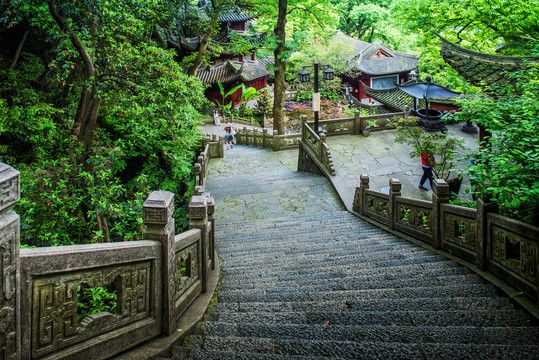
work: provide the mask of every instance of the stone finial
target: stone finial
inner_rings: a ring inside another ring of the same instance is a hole
[[[19,200],[20,196],[20,173],[7,164],[0,163],[0,212],[12,206]]]
[[[441,179],[434,179],[433,182],[433,192],[439,196],[437,197],[448,197],[449,195],[449,186],[446,181],[445,181]]]
[[[273,133],[274,136],[278,135],[278,131],[276,130],[274,130]]]
[[[145,225],[165,225],[172,219],[172,215],[174,211],[174,194],[167,191],[153,191],[143,205],[143,217]]]
[[[201,195],[196,195],[191,198],[189,205],[189,218],[192,220],[197,220],[206,219],[208,212],[207,207],[208,209],[208,197]]]
[[[365,174],[361,174],[363,175],[360,175],[360,184],[362,188],[369,188],[369,176]]]
[[[326,142],[326,137],[327,137],[325,133],[324,132],[320,132],[319,135],[319,137],[322,142]]]
[[[389,179],[390,194],[400,194],[402,186],[400,180],[393,178]]]
[[[204,192],[204,187],[199,185],[196,185],[194,188],[194,195],[202,195]]]
[[[307,120],[307,116],[305,115],[301,115],[301,122],[306,122]]]
[[[212,216],[215,212],[215,203],[214,198],[210,197],[209,198],[209,194],[207,194],[208,196],[208,200],[207,205],[208,203],[208,208],[207,213],[208,211],[208,216]]]

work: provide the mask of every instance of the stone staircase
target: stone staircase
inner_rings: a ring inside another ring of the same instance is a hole
[[[218,292],[218,300],[199,334],[191,336],[188,346],[174,348],[172,359],[428,359],[539,359],[539,327],[525,312],[514,307],[509,299],[470,271],[439,255],[407,242],[372,225],[343,210],[325,211],[321,206],[320,211],[246,221],[217,222],[216,244],[222,264],[222,280]],[[294,186],[312,187],[312,178],[299,173]],[[235,174],[230,169],[226,175],[211,180],[224,185]],[[253,182],[266,175],[260,170],[249,175]],[[270,193],[277,190],[271,184],[264,188],[258,186],[259,191]],[[269,164],[268,170],[275,171],[275,164]]]

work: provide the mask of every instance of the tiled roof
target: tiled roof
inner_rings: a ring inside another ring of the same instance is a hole
[[[250,12],[242,9],[238,7],[229,7],[224,9],[220,12],[218,20],[221,22],[239,22],[246,21],[250,20],[254,18]],[[207,12],[212,11],[212,6],[210,1],[204,1],[199,1],[198,8],[198,14],[201,19],[209,20]]]
[[[265,76],[272,73],[273,69],[268,69],[268,65],[273,65],[273,62],[269,59],[262,59],[258,60],[241,62],[237,61],[228,61],[214,65],[200,66],[195,75],[205,83],[214,83],[218,80],[222,83],[228,83],[240,79],[243,81],[250,81]]]
[[[361,83],[364,90],[367,95],[372,98],[383,104],[389,109],[393,111],[400,112],[404,111],[405,106],[409,106],[409,110],[414,108],[414,97],[401,90],[396,87],[388,89],[374,89],[369,87],[362,82]],[[418,108],[425,108],[426,104],[424,99],[418,99]]]
[[[378,75],[412,71],[418,67],[419,60],[419,56],[398,51],[392,49],[377,40],[371,44],[360,40],[354,39],[341,32],[337,32],[335,36],[338,40],[343,42],[353,50],[354,55],[350,62],[350,70],[358,70],[364,73],[372,75]]]
[[[526,60],[532,63],[539,63],[539,57],[527,57],[505,56],[482,53],[463,48],[443,38],[441,35],[437,34],[441,41],[441,54],[445,61],[467,80],[472,84],[477,86],[483,83],[491,85],[496,84],[501,84],[512,81],[506,74],[529,68],[530,64],[523,61]]]
[[[221,32],[211,37],[208,45],[210,50],[217,47],[224,49],[224,53],[227,53],[227,49],[231,39],[230,36],[232,32],[238,34],[246,39],[253,47],[264,42],[266,34],[262,32],[255,32],[231,30],[227,25]],[[164,31],[169,45],[177,49],[177,50],[186,49],[190,51],[196,51],[202,38],[200,37],[186,37],[180,22],[176,20],[176,29],[165,29]]]

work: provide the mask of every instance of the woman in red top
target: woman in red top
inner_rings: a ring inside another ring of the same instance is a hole
[[[421,161],[423,170],[423,174],[419,183],[418,187],[423,190],[427,190],[428,189],[422,185],[426,182],[427,178],[428,179],[432,190],[432,182],[433,178],[432,167],[434,166],[435,162],[434,156],[430,154],[421,154]]]

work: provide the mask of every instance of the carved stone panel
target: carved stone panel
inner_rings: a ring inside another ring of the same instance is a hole
[[[538,247],[537,240],[530,239],[499,226],[493,225],[492,230],[492,255],[494,260],[530,282],[536,283],[536,275],[538,260]]]
[[[19,225],[18,216],[10,210],[9,212],[0,214],[0,359],[15,359],[17,355],[17,313],[16,309],[17,305],[16,301],[17,283],[17,264],[19,236]]]
[[[443,240],[463,247],[473,252],[476,250],[476,219],[467,218],[446,212],[444,213],[445,237]]]
[[[19,172],[15,170],[11,167],[5,164],[0,163],[0,211],[1,211],[13,205],[17,202],[19,198],[20,188],[20,183]]]
[[[150,305],[150,282],[151,262],[138,263],[140,264],[109,267],[81,272],[63,273],[56,275],[34,278],[32,282],[32,342],[31,349],[33,358],[52,353],[66,347],[151,316]],[[80,325],[77,321],[78,286],[84,284],[91,287],[105,287],[116,290],[117,298],[117,307],[116,314],[102,313],[90,316],[82,320]]]
[[[379,216],[386,218],[389,216],[389,200],[386,198],[377,197],[370,194],[365,194],[365,211],[368,212],[373,213]]]
[[[175,283],[176,285],[176,296],[177,298],[181,297],[183,293],[190,288],[190,286],[200,279],[199,259],[198,242],[196,242],[177,252],[175,257],[176,265]]]
[[[397,223],[412,229],[421,231],[425,233],[432,234],[432,210],[430,209],[401,203],[397,203]]]

